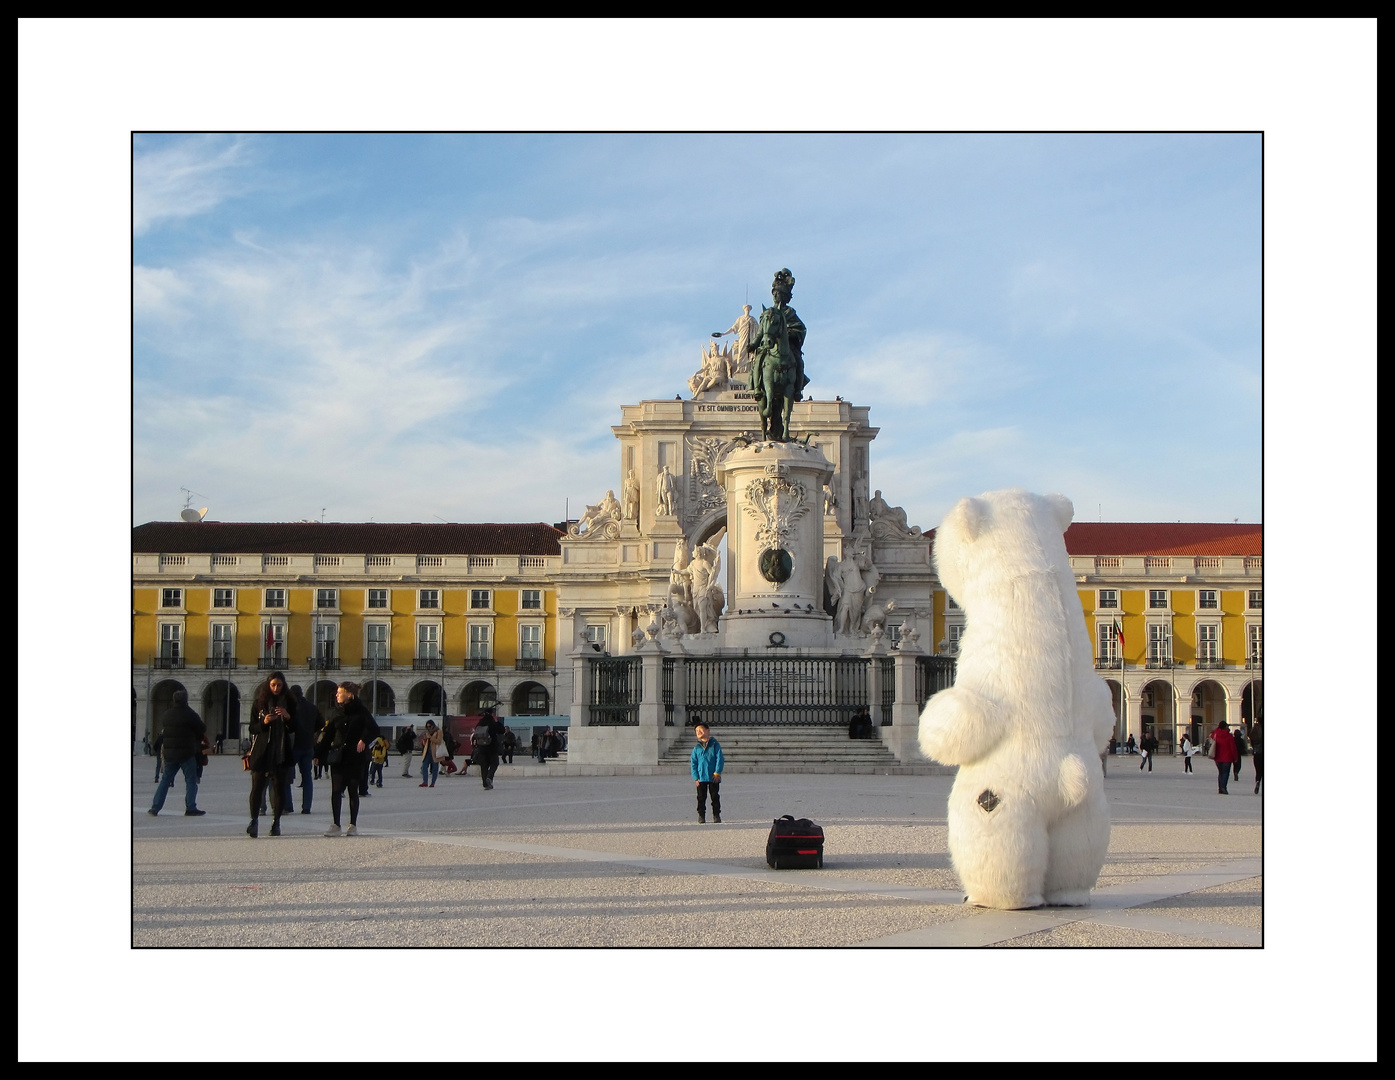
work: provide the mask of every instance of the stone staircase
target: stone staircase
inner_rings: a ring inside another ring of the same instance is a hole
[[[894,755],[879,739],[849,740],[845,727],[724,727],[713,730],[723,750],[727,772],[880,772],[887,769],[903,769]],[[686,767],[696,739],[691,728],[686,728],[660,757],[660,765]]]

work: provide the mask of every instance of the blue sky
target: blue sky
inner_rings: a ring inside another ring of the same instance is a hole
[[[808,327],[809,394],[872,406],[872,484],[928,529],[963,495],[1010,485],[1068,493],[1081,520],[1261,520],[1261,138],[1257,135],[502,135],[473,135],[137,135],[134,141],[133,523],[176,517],[186,486],[217,520],[556,520],[618,484],[618,458],[611,430],[621,404],[684,393],[708,332],[728,327],[745,299],[767,303],[772,271],[788,265],[797,277],[794,303]]]

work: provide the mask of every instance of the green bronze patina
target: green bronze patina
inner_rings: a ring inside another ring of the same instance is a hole
[[[758,333],[752,346],[751,385],[756,394],[763,438],[784,442],[790,440],[789,421],[793,402],[802,399],[802,389],[810,382],[804,372],[802,349],[807,329],[789,304],[795,280],[788,268],[777,271],[772,286],[773,307],[762,309]]]
[[[780,584],[788,580],[792,573],[792,557],[789,552],[782,548],[767,549],[761,553],[758,564],[760,572],[766,580],[776,584]]]

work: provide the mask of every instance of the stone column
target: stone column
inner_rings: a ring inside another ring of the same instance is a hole
[[[823,610],[824,574],[822,488],[834,470],[818,447],[798,443],[764,442],[731,451],[717,469],[727,495],[728,513],[727,539],[731,590],[721,622],[726,647],[767,649],[772,645],[771,634],[780,634],[774,644],[790,648],[833,647],[831,619]]]
[[[921,762],[928,760],[919,748],[918,733],[920,709],[916,701],[917,657],[924,654],[917,645],[905,643],[894,653],[895,696],[890,728],[879,727],[874,729],[902,763]]]

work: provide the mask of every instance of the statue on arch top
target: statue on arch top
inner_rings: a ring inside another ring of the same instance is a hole
[[[746,303],[743,307],[743,314],[737,318],[729,329],[723,332],[713,332],[711,336],[716,339],[734,334],[734,341],[731,354],[730,377],[741,378],[748,376],[751,366],[753,344],[759,329],[758,321],[751,315],[752,307]]]
[[[795,280],[788,268],[776,272],[772,286],[774,306],[762,309],[758,333],[753,344],[753,357],[751,371],[751,388],[756,394],[763,438],[784,442],[790,440],[789,420],[793,402],[802,399],[802,390],[810,382],[804,372],[802,349],[806,335],[806,327],[789,304]]]

